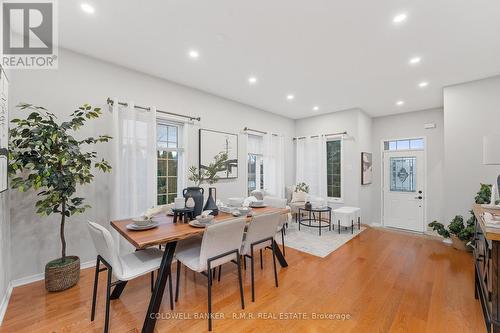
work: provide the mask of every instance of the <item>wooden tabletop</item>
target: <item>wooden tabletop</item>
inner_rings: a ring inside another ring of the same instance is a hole
[[[500,228],[496,228],[488,227],[485,224],[483,217],[483,212],[487,212],[498,215],[500,214],[500,210],[495,210],[482,207],[480,204],[475,204],[473,208],[474,213],[484,233],[486,239],[490,240],[499,241],[500,241]]]
[[[173,216],[158,216],[153,219],[161,224],[157,227],[152,229],[140,231],[127,230],[126,225],[134,222],[130,219],[112,221],[111,226],[115,229],[136,248],[140,249],[193,237],[193,236],[203,234],[204,230],[203,228],[195,228],[186,223],[177,222],[174,225],[173,220]],[[254,208],[252,209],[254,216],[257,215],[267,214],[280,212],[284,214],[288,213],[288,209],[282,208],[264,207],[266,208]],[[220,212],[215,218],[215,223],[229,220],[237,218],[232,215],[227,213]],[[247,217],[248,221],[250,221],[252,217]]]

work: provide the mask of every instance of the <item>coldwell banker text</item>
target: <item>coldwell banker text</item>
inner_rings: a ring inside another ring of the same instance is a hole
[[[57,38],[58,38],[57,28],[56,5],[55,1],[20,2],[19,1],[2,1],[2,31],[1,35],[2,39],[2,60],[1,64],[5,68],[20,69],[53,69],[57,68],[58,62]]]

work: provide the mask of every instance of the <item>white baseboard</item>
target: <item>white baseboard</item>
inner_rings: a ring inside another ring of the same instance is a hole
[[[372,223],[371,222],[370,226],[378,228],[382,227],[382,224],[380,223],[374,223],[376,222]]]
[[[37,274],[21,278],[11,281],[12,287],[16,287],[39,281],[44,279],[44,273],[40,273],[38,274]],[[80,264],[80,269],[84,269],[95,266],[95,261],[88,261]]]
[[[44,273],[41,273],[17,279],[10,282],[7,289],[6,293],[0,304],[0,325],[1,325],[13,290],[16,286],[17,287],[39,281],[44,279]],[[95,266],[96,260],[91,260],[93,261],[88,261],[80,264],[80,270]]]
[[[13,287],[11,281],[8,286],[5,294],[0,304],[0,325],[2,324],[3,320],[5,314],[9,303],[10,297],[12,293]]]

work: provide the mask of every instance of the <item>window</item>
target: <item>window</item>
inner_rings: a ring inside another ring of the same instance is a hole
[[[424,148],[424,139],[422,138],[418,138],[414,139],[409,139],[397,140],[385,141],[384,144],[384,150],[396,151],[397,150],[423,150]]]
[[[252,154],[248,154],[248,196],[254,189],[264,189],[263,159],[261,155]]]
[[[340,200],[342,196],[342,177],[341,158],[342,144],[341,140],[332,140],[326,142],[327,157],[327,194],[330,199],[335,199]]]
[[[160,205],[172,203],[177,195],[178,189],[178,173],[180,156],[179,139],[179,127],[176,125],[163,122],[159,122],[157,125],[157,204]]]
[[[390,160],[391,169],[390,180],[390,191],[395,192],[416,192],[416,157],[396,157],[398,158],[391,157]]]
[[[263,137],[261,136],[249,134],[248,137],[247,149],[248,151],[248,195],[254,190],[259,189],[264,189],[264,177],[263,154]]]

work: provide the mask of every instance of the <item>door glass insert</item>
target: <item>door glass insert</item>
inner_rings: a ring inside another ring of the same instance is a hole
[[[390,157],[390,192],[416,192],[416,157]]]

